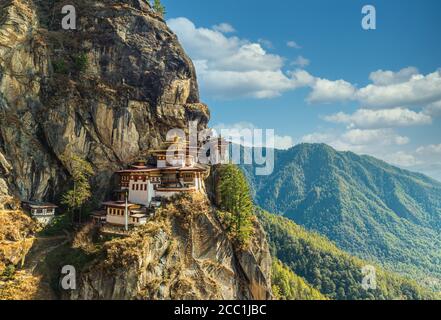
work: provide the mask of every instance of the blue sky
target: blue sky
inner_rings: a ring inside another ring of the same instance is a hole
[[[392,163],[413,170],[421,171],[441,180],[441,40],[441,0],[389,0],[385,1],[327,0],[290,1],[284,0],[265,1],[237,0],[210,1],[194,0],[180,1],[162,0],[166,7],[168,24],[175,32],[197,68],[202,100],[209,105],[212,112],[211,125],[217,127],[250,127],[275,129],[278,136],[278,146],[285,147],[302,142],[325,142],[338,149],[373,155]],[[367,4],[375,5],[377,15],[377,29],[368,31],[361,29],[361,8]]]

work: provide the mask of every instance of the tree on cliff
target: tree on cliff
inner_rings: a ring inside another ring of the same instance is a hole
[[[154,0],[153,7],[153,8],[157,14],[158,14],[162,17],[164,17],[166,12],[165,13],[165,8],[162,4],[160,0]]]
[[[237,166],[230,164],[221,166],[219,174],[220,179],[219,183],[220,203],[221,210],[230,214],[224,214],[224,221],[225,221],[229,231],[240,244],[246,245],[249,241],[253,231],[253,212],[254,208],[248,183],[243,173]]]
[[[92,176],[94,172],[92,167],[90,163],[76,155],[74,155],[68,158],[63,156],[62,160],[68,164],[70,168],[70,172],[72,176],[73,181],[73,185],[72,189],[68,191],[63,195],[62,202],[64,204],[68,207],[73,219],[75,215],[75,210],[79,210],[79,220],[81,223],[81,209],[86,202],[90,199],[92,195],[90,186],[89,181],[90,176]]]

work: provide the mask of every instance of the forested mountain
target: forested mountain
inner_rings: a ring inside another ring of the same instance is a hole
[[[310,285],[301,277],[297,275],[287,266],[275,257],[273,257],[272,276],[272,289],[275,298],[279,300],[328,300],[328,298]]]
[[[414,276],[432,286],[436,285],[436,278],[441,277],[441,183],[422,175],[397,168],[370,156],[360,156],[350,152],[339,152],[326,145],[320,144],[303,144],[286,151],[275,150],[275,170],[271,176],[254,176],[252,166],[242,166],[252,186],[256,203],[266,210],[283,215],[310,230],[316,231],[336,243],[338,247],[358,257],[374,261],[395,271]]]
[[[376,267],[376,290],[365,290],[362,286],[363,275],[362,268],[371,264],[370,263],[354,257],[337,248],[334,244],[324,237],[312,232],[307,231],[288,219],[261,211],[258,216],[267,234],[273,256],[275,260],[273,267],[273,293],[281,299],[300,299],[304,300],[329,298],[343,300],[373,299],[378,300],[405,299],[415,300],[436,298],[434,294],[420,287],[413,281],[383,270],[381,267]]]

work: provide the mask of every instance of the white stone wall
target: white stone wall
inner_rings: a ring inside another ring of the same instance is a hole
[[[111,224],[120,225],[125,225],[125,216],[107,215],[107,223]]]
[[[153,196],[149,191],[152,190],[151,184],[149,180],[145,181],[147,182],[139,181],[139,179],[136,183],[134,180],[131,180],[129,186],[129,202],[146,206],[148,206]],[[134,185],[138,185],[138,190],[133,190]]]

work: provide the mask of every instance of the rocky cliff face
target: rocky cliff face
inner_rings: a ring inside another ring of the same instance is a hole
[[[180,198],[159,211],[156,217],[136,233],[127,238],[115,240],[106,243],[103,250],[98,254],[99,258],[82,270],[78,288],[69,298],[76,299],[159,299],[271,299],[271,285],[269,277],[271,265],[271,259],[264,233],[257,224],[253,242],[247,249],[237,249],[232,241],[227,236],[207,200],[200,196]],[[89,250],[91,245],[83,240],[81,245]]]
[[[78,19],[77,30],[66,31],[61,29],[62,7],[71,2],[48,0],[0,0],[0,206],[11,205],[11,199],[53,200],[58,197],[69,179],[69,165],[61,160],[63,156],[80,155],[92,163],[96,172],[93,183],[97,199],[103,198],[113,172],[136,159],[147,150],[155,147],[163,141],[168,130],[172,128],[185,128],[190,120],[199,121],[200,127],[205,127],[209,118],[208,108],[199,102],[197,82],[193,65],[164,21],[142,0],[121,0],[75,1]]]
[[[199,129],[206,128],[209,118],[208,108],[199,101],[197,82],[193,65],[164,21],[142,0],[78,0],[74,2],[78,15],[77,30],[66,31],[61,29],[62,7],[71,2],[52,0],[0,0],[0,207],[18,207],[20,199],[55,201],[70,183],[69,164],[64,162],[73,153],[88,160],[94,167],[93,190],[97,201],[101,200],[108,190],[113,172],[136,160],[163,142],[168,131],[174,128],[186,129],[190,121],[198,121]],[[265,236],[257,221],[254,240],[247,250],[239,250],[227,236],[207,199],[185,199],[162,209],[152,221],[129,237],[110,241],[92,241],[85,232],[79,233],[72,244],[64,244],[51,253],[42,270],[51,270],[50,274],[37,274],[44,278],[59,277],[58,265],[70,264],[67,253],[71,251],[88,261],[87,266],[77,266],[80,271],[77,290],[67,297],[74,299],[266,299],[271,297],[270,271],[271,261]],[[17,265],[22,256],[8,247],[8,251],[2,250],[0,266]]]

